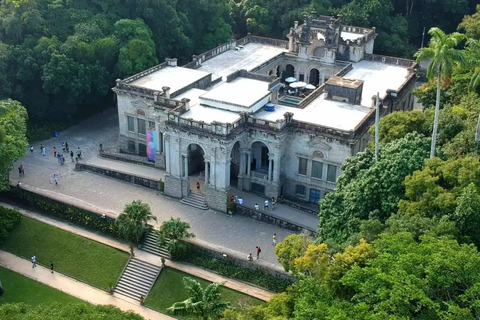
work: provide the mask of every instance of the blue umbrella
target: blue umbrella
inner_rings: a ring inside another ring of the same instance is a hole
[[[289,77],[285,79],[285,82],[291,83],[292,82],[296,82],[297,80],[297,79],[293,77]]]

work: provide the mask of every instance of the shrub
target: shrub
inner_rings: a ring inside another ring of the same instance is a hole
[[[290,280],[273,276],[261,270],[239,266],[228,260],[221,260],[194,249],[192,244],[187,243],[187,249],[183,254],[174,256],[175,260],[180,260],[215,272],[221,275],[256,285],[274,292],[281,292],[285,291],[287,287],[293,284],[294,280]]]
[[[109,217],[105,217],[100,214],[95,213],[53,200],[23,189],[12,188],[6,194],[8,198],[16,200],[19,203],[40,211],[40,212],[67,220],[75,224],[99,231],[111,234],[116,237],[120,237],[118,228],[115,224],[115,219]]]
[[[12,209],[10,209],[0,206],[0,243],[4,241],[8,236],[8,233],[12,230],[20,223],[21,219],[21,215],[19,211]]]
[[[164,192],[164,183],[162,179],[160,179],[159,182],[159,190],[160,192]]]

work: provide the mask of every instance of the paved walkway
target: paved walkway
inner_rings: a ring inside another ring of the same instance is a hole
[[[122,296],[113,295],[73,279],[67,276],[56,272],[52,275],[49,269],[41,266],[34,268],[29,260],[23,259],[10,253],[0,250],[0,264],[6,268],[54,288],[73,296],[93,304],[100,305],[112,305],[117,307],[124,311],[132,311],[142,316],[147,319],[158,320],[176,320],[176,319],[148,308],[140,306],[138,302]]]
[[[20,179],[25,187],[57,199],[86,208],[100,208],[114,216],[121,212],[126,204],[139,199],[149,204],[152,209],[152,213],[158,218],[158,225],[172,217],[179,218],[190,223],[192,231],[200,240],[237,251],[247,255],[259,245],[262,249],[262,259],[270,263],[279,265],[271,245],[272,234],[276,232],[279,242],[293,232],[285,229],[240,216],[230,216],[210,210],[201,210],[181,204],[179,200],[163,196],[154,190],[138,186],[125,182],[84,171],[74,171],[74,164],[68,160],[65,165],[60,165],[54,157],[52,151],[54,146],[61,150],[61,141],[68,141],[71,151],[81,147],[85,161],[117,168],[140,170],[145,174],[151,174],[151,168],[115,161],[100,159],[97,156],[100,142],[105,147],[116,145],[118,136],[118,119],[116,109],[110,109],[60,133],[58,137],[43,141],[43,145],[47,148],[47,156],[42,156],[40,150],[40,143],[36,143],[33,155],[29,153],[14,164],[10,177],[13,181]],[[19,177],[17,167],[22,163],[25,167],[25,176]],[[51,184],[54,172],[60,176],[58,185]],[[312,220],[312,227],[316,229],[317,223]],[[295,210],[303,215],[302,211]]]
[[[184,272],[212,282],[225,282],[225,286],[232,289],[246,294],[265,301],[269,300],[272,295],[272,293],[262,289],[231,279],[219,275],[211,272],[191,265],[167,260],[166,265]],[[104,244],[126,252],[130,252],[129,245],[112,238],[81,228],[75,225],[53,219],[40,214],[1,202],[0,203],[1,206],[18,210],[25,216],[59,228],[64,230]],[[135,249],[135,256],[136,258],[161,267],[161,258],[157,256],[144,251]]]

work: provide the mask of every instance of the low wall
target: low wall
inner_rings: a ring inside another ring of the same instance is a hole
[[[100,156],[104,158],[121,161],[131,163],[137,164],[150,167],[155,167],[155,165],[153,162],[145,161],[140,160],[135,158],[140,158],[140,156],[134,155],[133,156],[128,154],[123,155],[123,154],[115,152],[110,152],[103,150],[102,149],[99,153]]]
[[[305,226],[301,226],[295,223],[279,217],[275,216],[269,215],[259,210],[254,210],[240,205],[236,205],[236,210],[235,208],[234,214],[238,214],[244,216],[260,221],[280,227],[286,229],[294,231],[308,234],[312,236],[315,234],[315,230],[311,228]]]
[[[250,252],[241,255],[239,252],[222,247],[216,246],[201,240],[193,239],[182,240],[189,244],[190,250],[197,253],[202,256],[206,256],[220,260],[225,260],[237,266],[243,267],[251,269],[259,270],[276,278],[294,282],[295,281],[292,275],[284,271],[282,267],[261,260],[248,261],[247,257]],[[255,252],[251,253],[255,255]]]
[[[146,177],[142,177],[134,175],[120,171],[109,169],[102,167],[86,164],[80,163],[76,163],[75,170],[85,170],[104,175],[115,178],[121,180],[133,183],[133,184],[138,185],[157,190],[159,190],[160,184],[162,180],[156,180],[150,179]]]

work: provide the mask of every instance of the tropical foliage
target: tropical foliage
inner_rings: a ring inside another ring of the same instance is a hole
[[[26,129],[27,113],[24,107],[18,101],[8,100],[0,100],[0,191],[8,190],[9,186],[8,175],[14,162],[25,154],[27,150]]]
[[[192,233],[188,232],[189,227],[190,229],[190,224],[182,221],[178,218],[170,218],[170,220],[164,221],[158,231],[156,231],[157,237],[157,243],[159,247],[166,248],[170,253],[174,255],[182,253],[186,250],[186,244],[181,240],[192,238],[196,236]]]
[[[146,232],[153,228],[147,223],[151,220],[157,221],[157,219],[151,212],[151,210],[148,204],[144,203],[140,200],[138,200],[126,205],[123,211],[119,216],[116,221],[118,228],[120,234],[127,240],[134,244],[138,244]]]
[[[204,290],[198,281],[188,277],[184,277],[183,280],[184,287],[188,290],[190,297],[184,301],[175,303],[166,310],[175,315],[192,315],[202,320],[209,320],[218,319],[224,310],[225,310],[229,307],[229,303],[222,301],[220,289],[223,285],[223,283],[210,283]]]

